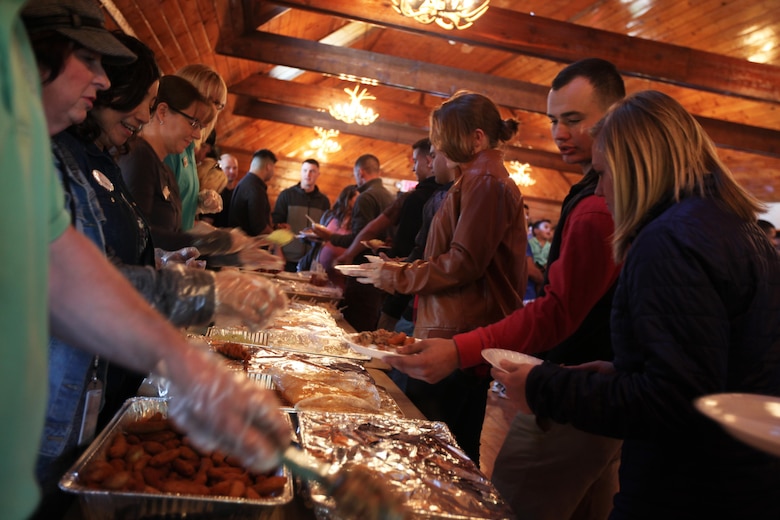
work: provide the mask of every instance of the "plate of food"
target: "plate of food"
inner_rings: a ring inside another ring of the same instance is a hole
[[[374,269],[368,264],[350,264],[346,265],[335,265],[334,268],[341,273],[347,276],[356,277],[362,277],[367,275]]]
[[[697,409],[706,416],[720,424],[726,431],[739,440],[751,446],[776,456],[780,456],[780,397],[741,393],[722,393],[699,397],[694,403]]]
[[[529,355],[514,351],[505,349],[499,349],[491,348],[482,351],[482,357],[494,367],[503,370],[500,363],[504,360],[519,364],[532,364],[537,365],[543,363],[543,360]]]
[[[399,356],[405,355],[398,352],[399,347],[410,345],[417,340],[401,332],[393,332],[382,329],[374,331],[365,331],[347,336],[347,343],[352,349],[361,354],[377,358]]]
[[[382,250],[390,249],[390,247],[383,241],[379,239],[373,239],[369,240],[365,240],[361,241],[361,244],[375,252]]]

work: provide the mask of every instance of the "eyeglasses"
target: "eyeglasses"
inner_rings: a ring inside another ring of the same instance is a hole
[[[204,126],[198,119],[183,112],[169,105],[170,110],[180,115],[189,121],[191,127],[195,129],[202,130]]]

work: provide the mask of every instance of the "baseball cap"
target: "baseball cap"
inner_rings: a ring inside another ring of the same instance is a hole
[[[103,13],[94,0],[29,0],[20,14],[29,33],[48,30],[54,31],[73,40],[84,47],[102,55],[105,61],[114,64],[126,64],[134,62],[137,56],[118,41],[105,27]]]

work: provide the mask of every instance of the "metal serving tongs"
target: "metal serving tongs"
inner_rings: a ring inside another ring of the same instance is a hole
[[[409,518],[409,513],[397,497],[393,495],[383,480],[375,474],[358,466],[332,474],[328,472],[330,468],[292,443],[282,454],[282,463],[288,466],[291,472],[299,477],[316,481],[325,488],[325,492],[335,500],[337,512],[340,518],[367,520],[404,520]]]

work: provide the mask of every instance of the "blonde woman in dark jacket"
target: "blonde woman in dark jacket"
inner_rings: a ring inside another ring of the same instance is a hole
[[[780,396],[780,264],[778,256],[755,223],[762,205],[745,192],[717,156],[714,145],[695,120],[677,101],[659,92],[645,90],[616,104],[596,129],[592,166],[601,174],[596,193],[605,198],[615,220],[614,251],[616,262],[624,262],[613,302],[612,323],[614,363],[595,362],[573,367],[504,364],[509,373],[493,369],[494,378],[502,382],[524,411],[597,434],[624,439],[620,479],[611,519],[729,518],[780,519],[780,504],[775,497],[780,477],[780,459],[766,455],[728,436],[719,426],[697,413],[692,402],[703,395],[722,392],[743,392]]]

